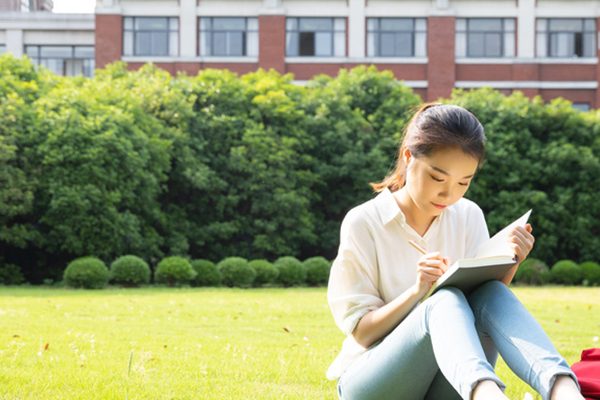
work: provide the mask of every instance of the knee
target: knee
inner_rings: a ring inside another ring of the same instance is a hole
[[[503,299],[501,304],[505,304],[514,297],[511,290],[503,283],[496,280],[485,282],[468,296],[468,300],[472,307],[476,307],[478,305],[494,303],[489,301],[496,300]]]
[[[456,304],[461,304],[467,302],[466,298],[462,291],[454,287],[444,287],[437,292],[433,297],[436,304],[446,304],[446,305],[455,303]]]

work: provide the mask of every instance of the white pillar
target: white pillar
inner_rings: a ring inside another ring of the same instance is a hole
[[[195,57],[197,54],[197,44],[198,36],[196,6],[196,0],[180,0],[180,13],[179,17],[180,31],[180,57]]]
[[[517,38],[517,57],[519,58],[530,59],[535,58],[535,43],[536,37],[535,14],[535,0],[519,0],[518,3]]]
[[[365,51],[366,19],[365,0],[349,0],[349,13],[347,29],[348,29],[348,56],[351,58],[365,58]]]
[[[24,51],[23,34],[23,30],[19,29],[6,29],[6,52],[11,52],[15,58],[19,58],[23,56]]]

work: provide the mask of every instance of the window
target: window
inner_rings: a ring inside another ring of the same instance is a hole
[[[370,18],[367,21],[367,55],[370,57],[425,57],[427,54],[427,20],[423,18]]]
[[[57,75],[68,76],[74,76],[82,74],[87,77],[93,77],[95,64],[95,53],[94,46],[25,46],[25,52],[35,65],[42,65],[49,69]]]
[[[595,38],[596,32],[596,20],[591,19],[537,19],[537,57],[557,57],[562,58],[585,57],[596,57],[596,42]]]
[[[123,55],[128,56],[177,56],[179,52],[178,18],[174,17],[124,17],[123,44]]]
[[[2,54],[6,52],[6,46],[4,45],[0,45],[0,54]]]
[[[344,57],[346,54],[346,18],[287,18],[286,23],[286,56],[301,56]]]
[[[511,18],[456,18],[456,58],[515,57],[515,19]]]
[[[572,103],[572,108],[583,112],[587,112],[590,111],[591,108],[589,103]]]
[[[258,18],[214,18],[200,18],[200,30],[199,34],[200,52],[200,56],[247,56],[258,57]]]

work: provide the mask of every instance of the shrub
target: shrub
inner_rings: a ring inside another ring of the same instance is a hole
[[[562,260],[553,265],[551,271],[552,277],[554,282],[561,284],[570,285],[576,285],[581,283],[583,278],[583,273],[580,265],[570,260]]]
[[[297,258],[289,256],[281,257],[275,261],[274,266],[278,269],[279,273],[279,282],[286,286],[290,286],[303,284],[306,280],[307,272],[305,267]]]
[[[108,269],[103,261],[95,257],[83,257],[72,261],[65,270],[63,276],[64,281],[67,286],[76,287],[81,287],[89,289],[98,289],[105,288],[108,284],[110,274]]]
[[[331,265],[329,261],[322,257],[313,257],[305,260],[303,263],[307,271],[307,276],[306,280],[308,284],[315,285],[325,284],[328,282]]]
[[[216,266],[212,261],[202,259],[192,260],[192,266],[196,272],[197,275],[193,282],[197,286],[218,286],[221,282],[221,276]]]
[[[529,285],[544,285],[551,281],[551,274],[549,268],[543,261],[533,258],[526,258],[519,266],[515,274],[515,280],[517,283]]]
[[[115,283],[130,286],[136,286],[140,284],[149,284],[151,277],[151,270],[148,264],[141,258],[134,255],[127,255],[118,258],[110,265],[110,279]]]
[[[7,285],[17,285],[23,283],[25,280],[20,267],[16,265],[12,264],[3,264],[0,268],[0,284]]]
[[[266,284],[271,284],[276,283],[279,276],[279,271],[273,264],[266,260],[259,259],[250,261],[249,264],[256,272],[256,277],[254,281],[254,286],[260,286]]]
[[[229,257],[224,259],[217,264],[217,268],[221,275],[223,284],[230,287],[239,287],[246,288],[252,286],[253,283],[256,276],[256,272],[249,264],[245,258],[237,257]]]
[[[155,279],[156,283],[166,283],[172,286],[184,284],[188,283],[196,277],[196,272],[189,261],[183,257],[175,256],[164,258],[158,265],[155,272]]]
[[[595,262],[589,261],[581,263],[581,267],[583,275],[583,280],[587,285],[591,286],[595,286],[600,285],[600,264]]]

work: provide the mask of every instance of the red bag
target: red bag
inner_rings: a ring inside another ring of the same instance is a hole
[[[581,357],[581,361],[577,362],[572,365],[572,370],[577,377],[581,390],[582,395],[588,400],[596,400],[600,399],[600,348],[596,348],[594,349],[588,349],[583,351]]]

